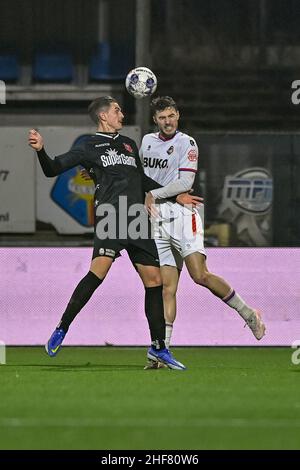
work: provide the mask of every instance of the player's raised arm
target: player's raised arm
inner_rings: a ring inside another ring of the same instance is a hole
[[[82,163],[84,157],[83,153],[83,149],[80,147],[75,148],[64,154],[57,156],[53,159],[47,154],[44,148],[44,142],[42,137],[40,133],[34,129],[29,131],[28,144],[35,150],[36,150],[39,161],[45,176],[49,177],[53,177],[58,175],[69,169],[74,167],[81,163]]]

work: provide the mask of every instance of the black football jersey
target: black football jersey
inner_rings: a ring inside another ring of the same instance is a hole
[[[77,165],[81,165],[91,173],[95,183],[95,205],[97,206],[104,203],[114,205],[118,211],[119,196],[126,196],[128,206],[138,203],[143,205],[145,192],[161,187],[158,183],[145,175],[140,161],[138,149],[136,143],[132,139],[118,133],[113,134],[97,132],[80,145],[73,148],[69,151],[52,159],[47,155],[44,149],[38,152],[38,157],[43,170],[46,176],[55,176]]]

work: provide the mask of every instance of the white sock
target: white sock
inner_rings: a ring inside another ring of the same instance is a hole
[[[165,344],[167,349],[169,349],[171,338],[173,330],[173,324],[169,323],[166,323],[165,336]]]
[[[243,299],[232,289],[231,290],[227,296],[222,299],[225,303],[236,310],[243,319],[247,321],[253,314],[253,309],[247,305]]]

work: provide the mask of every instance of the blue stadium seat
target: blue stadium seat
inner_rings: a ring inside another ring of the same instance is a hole
[[[92,56],[90,61],[89,68],[89,78],[92,80],[103,80],[110,79],[110,46],[108,42],[103,42],[98,44],[96,50]]]
[[[8,53],[0,53],[0,80],[3,80],[7,82],[15,82],[19,80],[20,76],[20,70],[18,58],[16,54]]]
[[[111,49],[111,55],[112,59],[110,72],[113,79],[124,79],[129,71],[134,67],[134,49],[130,43],[123,42],[120,48],[120,43],[113,43]]]
[[[68,52],[52,51],[47,51],[43,52],[37,52],[35,58],[33,68],[33,80],[40,82],[72,82],[74,75],[74,69],[71,54]]]
[[[111,44],[107,42],[98,43],[95,53],[92,55],[89,66],[89,79],[93,81],[102,80],[117,80],[124,79],[131,68],[133,68],[134,60],[133,54],[130,53],[130,48],[126,48],[126,44]]]

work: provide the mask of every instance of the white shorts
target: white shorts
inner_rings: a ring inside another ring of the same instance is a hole
[[[164,219],[155,224],[154,236],[159,256],[160,266],[173,266],[181,270],[183,266],[183,262],[184,258],[193,253],[198,252],[206,256],[204,245],[204,234],[202,218],[199,213],[195,208],[193,211],[187,210],[177,213],[175,218],[170,220]]]

